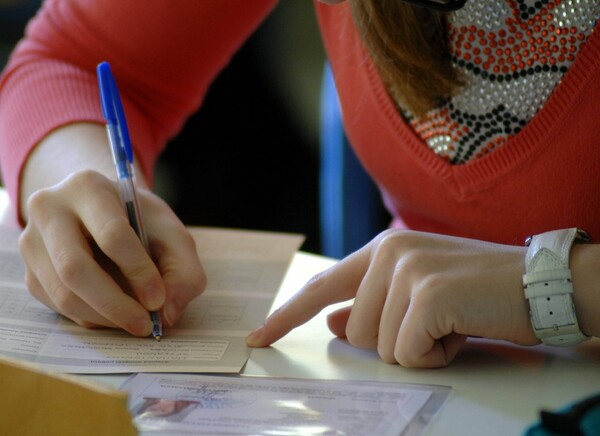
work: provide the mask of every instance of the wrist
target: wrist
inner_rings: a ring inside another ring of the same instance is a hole
[[[532,325],[536,336],[548,345],[557,346],[573,346],[590,338],[581,331],[575,305],[570,258],[573,244],[577,242],[590,243],[590,237],[585,231],[575,228],[568,228],[543,233],[527,238],[526,244],[528,247],[523,278],[525,296],[528,302]]]
[[[26,161],[22,173],[19,195],[19,211],[22,221],[26,222],[28,218],[27,201],[32,194],[42,189],[57,185],[75,172],[83,170],[93,170],[105,175],[110,179],[114,179],[114,166],[105,128],[100,124],[88,122],[69,124],[59,128],[50,133],[37,144]]]
[[[574,299],[577,315],[581,330],[585,335],[596,337],[600,336],[600,318],[597,313],[600,307],[600,270],[598,266],[600,262],[600,245],[596,244],[573,245],[571,253],[571,267],[574,292]]]

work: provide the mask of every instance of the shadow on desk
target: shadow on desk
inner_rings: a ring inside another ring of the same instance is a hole
[[[519,346],[505,342],[479,339],[470,339],[449,367],[434,369],[406,368],[382,362],[374,350],[357,350],[342,339],[330,339],[327,348],[328,361],[337,368],[336,377],[342,379],[371,379],[430,384],[450,385],[463,398],[476,405],[512,416],[517,416],[525,422],[533,421],[536,417],[531,415],[531,405],[553,409],[580,399],[583,393],[593,393],[600,389],[600,340],[594,339],[574,349],[550,347],[542,345],[530,347]]]
[[[400,368],[404,371],[414,371],[418,373],[430,371],[440,371],[465,372],[472,375],[480,372],[501,371],[509,373],[516,367],[521,371],[531,371],[535,373],[552,365],[573,365],[583,361],[588,365],[590,361],[596,361],[600,372],[600,339],[593,339],[575,348],[567,348],[551,347],[543,345],[533,346],[520,346],[507,342],[482,339],[469,339],[455,359],[447,368],[427,369],[404,368],[394,364],[387,364],[381,361],[375,350],[357,349],[344,340],[334,338],[328,344],[328,353],[331,363],[343,368],[351,367],[355,370],[356,362],[360,360],[367,362],[366,366],[372,367],[373,363],[380,361],[381,365]]]

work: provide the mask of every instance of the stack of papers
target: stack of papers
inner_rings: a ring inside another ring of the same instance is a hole
[[[190,304],[177,326],[166,330],[160,343],[151,338],[136,338],[123,331],[108,329],[85,329],[59,315],[30,296],[24,284],[24,266],[18,250],[18,231],[0,228],[0,354],[21,360],[38,363],[51,370],[73,373],[193,372],[239,373],[249,356],[250,350],[245,343],[245,337],[265,320],[293,256],[303,241],[301,235],[206,228],[190,228],[209,281],[204,293]]]

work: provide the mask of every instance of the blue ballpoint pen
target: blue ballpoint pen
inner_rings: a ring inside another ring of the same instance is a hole
[[[148,240],[144,227],[137,195],[134,183],[133,155],[129,133],[122,103],[110,66],[106,61],[98,65],[97,72],[101,104],[104,117],[107,122],[106,127],[116,169],[121,196],[130,224],[142,242],[147,252],[150,254]],[[162,336],[162,323],[158,313],[151,311],[150,315],[153,326],[152,336],[159,342]]]

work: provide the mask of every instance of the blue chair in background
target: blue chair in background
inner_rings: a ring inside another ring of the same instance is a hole
[[[322,253],[327,256],[341,258],[361,247],[389,225],[389,215],[383,206],[379,191],[361,165],[349,144],[345,135],[337,91],[330,66],[326,63],[323,78],[321,97],[321,139],[320,198],[320,220]]]

